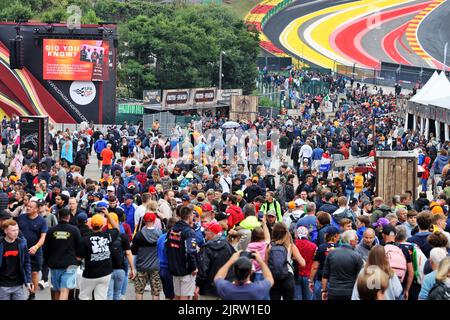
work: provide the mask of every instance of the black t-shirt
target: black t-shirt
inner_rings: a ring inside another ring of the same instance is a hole
[[[20,286],[24,283],[22,273],[20,267],[19,247],[18,242],[18,238],[12,243],[3,240],[2,265],[0,271],[0,287],[11,287]]]
[[[320,245],[319,245],[316,251],[313,262],[314,261],[318,261],[319,263],[318,269],[316,274],[317,276],[317,280],[320,281],[322,280],[323,269],[325,260],[330,251],[335,249],[336,245],[335,243],[325,243]]]
[[[110,237],[108,233],[104,232],[97,232],[83,238],[82,244],[79,248],[78,257],[85,258],[84,264],[86,269],[83,272],[83,277],[91,279],[101,278],[110,274],[113,272],[112,262],[110,248]]]

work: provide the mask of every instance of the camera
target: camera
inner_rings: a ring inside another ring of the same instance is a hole
[[[249,259],[255,259],[255,255],[251,252],[244,251],[240,253],[240,257],[242,257],[243,256],[248,258]]]

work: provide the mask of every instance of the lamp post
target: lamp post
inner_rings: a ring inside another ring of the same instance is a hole
[[[222,69],[222,56],[227,54],[224,52],[226,51],[222,51],[220,52],[219,67],[219,84],[218,89],[221,90],[222,88],[222,76],[223,78]]]

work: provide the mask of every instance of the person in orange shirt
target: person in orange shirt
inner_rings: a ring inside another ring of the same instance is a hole
[[[364,178],[361,173],[362,172],[357,172],[355,177],[354,178],[354,188],[355,186],[354,194],[355,198],[359,199],[359,193],[362,192],[364,185]]]
[[[114,157],[114,154],[111,149],[111,144],[107,144],[107,146],[106,148],[102,150],[101,154],[102,162],[102,174],[106,171],[110,172],[112,165],[112,161]]]

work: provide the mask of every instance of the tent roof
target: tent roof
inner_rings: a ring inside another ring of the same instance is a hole
[[[435,71],[432,76],[425,84],[421,89],[419,89],[417,93],[411,99],[412,102],[418,102],[433,85],[439,77],[439,75],[437,71]]]
[[[444,72],[436,77],[434,75],[425,85],[421,90],[419,96],[419,93],[411,99],[411,101],[422,104],[427,105],[432,105],[448,109],[450,109],[450,82],[446,77]]]

